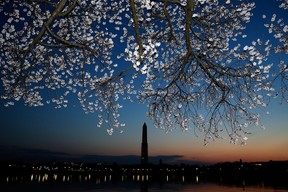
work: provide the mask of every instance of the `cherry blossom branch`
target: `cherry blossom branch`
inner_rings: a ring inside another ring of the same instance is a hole
[[[50,25],[58,14],[62,11],[65,6],[67,2],[67,0],[61,0],[57,5],[55,9],[52,13],[48,20],[44,23],[42,28],[38,34],[33,40],[29,46],[28,47],[26,51],[27,52],[31,51],[33,48],[40,40],[46,31],[47,30],[47,26],[51,26]]]
[[[134,0],[129,0],[129,3],[131,8],[132,16],[134,24],[134,28],[136,37],[137,43],[139,47],[138,51],[139,53],[139,61],[142,61],[143,47],[142,40],[140,32],[138,19],[136,7],[135,2]]]

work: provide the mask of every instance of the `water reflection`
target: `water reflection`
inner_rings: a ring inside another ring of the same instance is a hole
[[[15,176],[11,177],[7,176],[6,178],[6,182],[8,183],[21,182],[24,180],[24,177]]]
[[[141,191],[139,192],[169,191],[190,192],[195,191],[200,192],[209,191],[230,192],[238,191],[259,192],[257,191],[266,192],[280,192],[288,191],[288,184],[278,183],[274,183],[275,180],[268,181],[259,180],[254,182],[246,179],[231,180],[227,181],[227,178],[216,178],[213,180],[208,180],[200,175],[194,175],[190,176],[184,175],[153,175],[143,174],[145,175],[138,174],[130,175],[126,174],[120,175],[112,175],[110,174],[106,175],[84,174],[67,174],[45,173],[34,174],[18,176],[6,176],[0,183],[6,183],[6,186],[14,186],[14,184],[23,184],[30,183],[32,187],[34,184],[57,183],[57,186],[65,184],[64,186],[74,186],[74,184],[81,184],[81,186],[91,186],[91,192],[97,191],[94,189],[104,189],[108,192],[123,191]],[[85,190],[80,189],[79,192],[84,192]],[[132,186],[133,190],[129,190]],[[0,186],[0,191],[2,191]]]
[[[178,176],[174,175],[158,175],[154,176],[146,174],[142,175],[141,174],[125,175],[111,175],[113,174],[106,175],[84,174],[67,174],[47,173],[34,173],[21,176],[6,176],[5,183],[26,182],[34,182],[38,183],[53,182],[70,183],[77,182],[75,183],[95,182],[95,184],[98,184],[114,182],[131,182],[129,181],[141,183],[157,181],[168,183],[177,181],[183,183],[192,181],[199,184],[199,177],[197,174],[194,179],[188,178],[187,180],[187,176],[183,175]],[[3,183],[3,180],[0,182]]]

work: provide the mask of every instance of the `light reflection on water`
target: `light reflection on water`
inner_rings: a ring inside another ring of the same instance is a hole
[[[41,174],[30,174],[28,179],[27,180],[28,176],[6,176],[6,183],[8,183],[23,182],[23,181],[43,183],[46,182],[60,182],[64,183],[77,182],[83,183],[81,182],[90,182],[94,180],[95,180],[96,184],[111,182],[113,181],[111,173],[110,175],[105,175],[97,176],[89,174],[85,175],[65,174],[67,175],[51,174],[43,173]],[[146,175],[132,175],[132,181],[139,182],[146,182],[150,180],[152,176]],[[125,182],[130,180],[130,176],[126,175],[121,175],[121,182]],[[166,182],[169,182],[173,180],[172,176],[167,175],[166,178]],[[185,182],[185,177],[183,174],[182,178],[182,182]],[[198,176],[196,176],[196,180],[198,183]]]
[[[100,176],[88,174],[79,175],[73,174],[51,174],[44,173],[40,174],[33,174],[22,176],[8,176],[0,182],[0,191],[51,191],[63,191],[86,192],[120,192],[124,191],[139,192],[170,192],[174,191],[179,192],[238,192],[242,191],[249,192],[288,192],[287,184],[285,188],[279,189],[279,186],[269,186],[262,182],[253,183],[248,184],[243,180],[236,183],[227,183],[219,182],[210,182],[201,180],[202,178],[197,175],[189,178],[183,175],[176,179],[173,175],[167,175],[163,177],[164,179],[160,181],[155,181],[148,175],[122,175],[117,177],[113,175],[102,175]]]

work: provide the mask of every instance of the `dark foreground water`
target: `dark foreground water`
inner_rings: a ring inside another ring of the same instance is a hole
[[[62,176],[57,175],[39,174],[40,175],[30,174],[32,175],[20,176],[6,176],[1,178],[0,187],[0,192],[14,192],[18,191],[41,192],[63,192],[67,191],[76,192],[149,192],[224,192],[238,192],[242,191],[251,192],[281,192],[288,191],[288,180],[283,182],[283,179],[279,178],[282,182],[277,182],[278,178],[274,178],[271,182],[269,180],[263,181],[256,179],[252,181],[243,179],[231,180],[224,180],[221,178],[216,178],[213,180],[209,180],[196,176],[190,177],[188,178],[184,176],[174,178],[171,176],[165,176],[161,179],[153,180],[148,176],[142,176],[138,175],[130,176],[121,176],[116,179],[109,175],[99,177],[91,175],[60,175]]]
[[[238,192],[242,191],[253,192],[281,192],[288,191],[287,189],[280,189],[274,188],[270,186],[258,185],[253,185],[242,187],[243,186],[227,185],[223,185],[215,183],[204,183],[194,184],[190,183],[184,184],[174,183],[158,184],[156,183],[143,186],[143,184],[129,183],[123,183],[100,185],[94,184],[76,184],[72,183],[66,184],[47,184],[23,183],[19,184],[7,185],[2,185],[0,188],[1,192],[27,191],[32,192],[41,191],[46,192],[50,191],[57,192],[67,191],[76,192],[125,192],[160,192],[197,192]]]

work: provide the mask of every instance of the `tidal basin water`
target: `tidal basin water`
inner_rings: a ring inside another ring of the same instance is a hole
[[[231,185],[224,185],[213,183],[187,184],[172,183],[168,184],[151,184],[144,186],[140,184],[130,183],[122,183],[102,185],[92,184],[58,184],[33,184],[21,183],[23,184],[5,185],[0,188],[1,192],[28,191],[32,192],[36,191],[51,192],[63,191],[80,192],[142,192],[202,192],[238,192],[242,191],[251,192],[281,192],[288,191],[288,189],[279,189],[268,186],[255,185],[253,186],[244,186],[246,187]]]
[[[169,178],[169,175],[163,180],[152,181],[145,177],[135,175],[135,176],[128,178],[124,176],[119,177],[119,179],[115,180],[111,178],[111,175],[97,177],[89,175],[84,176],[66,175],[58,176],[60,175],[50,175],[44,174],[38,175],[32,174],[24,177],[13,176],[1,177],[0,190],[2,192],[26,191],[33,192],[39,191],[44,192],[62,192],[66,191],[77,192],[148,192],[221,192],[238,192],[242,191],[251,192],[281,192],[288,191],[288,179],[286,183],[278,183],[277,178],[273,178],[273,182],[257,180],[255,181],[236,180],[227,182],[221,180],[221,178],[217,178],[213,181],[202,180],[197,177],[188,179],[183,176],[177,179]]]

